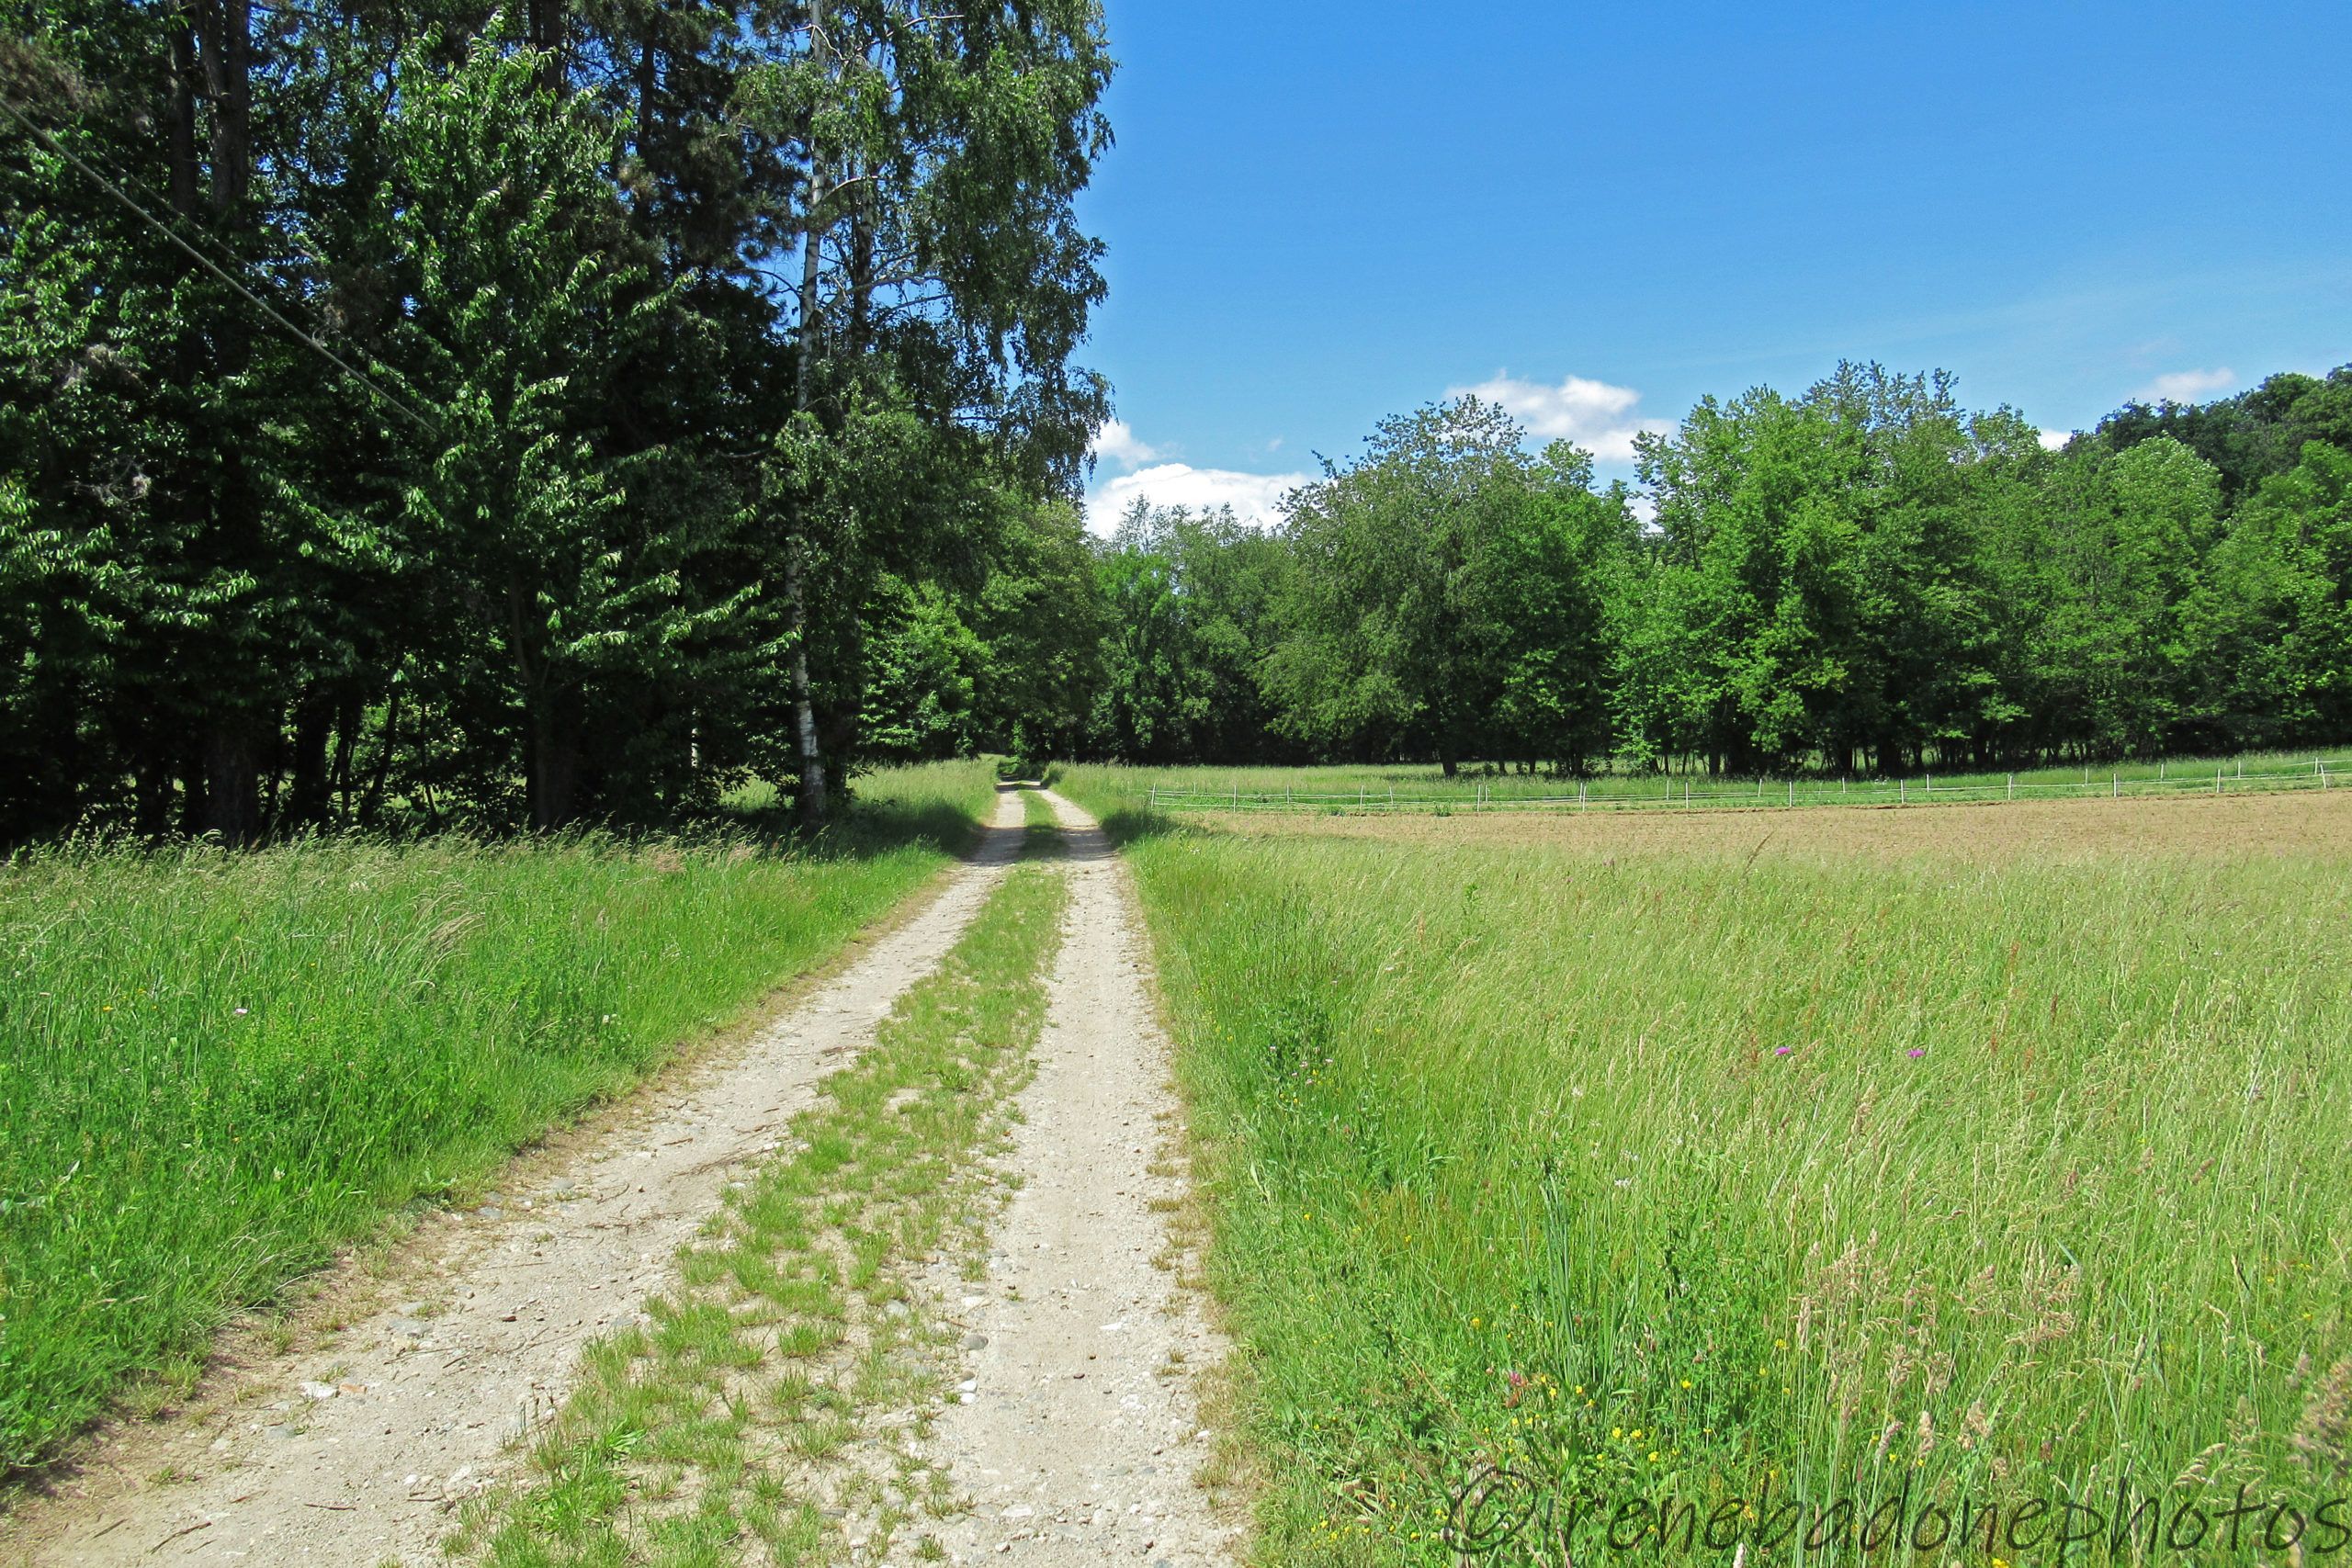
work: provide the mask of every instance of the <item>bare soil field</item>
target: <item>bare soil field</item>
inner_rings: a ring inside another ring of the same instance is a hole
[[[1253,813],[1189,813],[1183,819],[1244,837],[1325,836],[1422,844],[1535,844],[1605,853],[1761,852],[1900,858],[1936,853],[1989,860],[2079,858],[2131,854],[2352,859],[2352,790],[2341,792],[1895,807],[1809,807],[1788,810],[1736,809],[1381,816]]]

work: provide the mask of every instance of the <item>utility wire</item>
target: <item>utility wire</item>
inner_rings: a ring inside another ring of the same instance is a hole
[[[299,342],[322,356],[353,380],[430,434],[436,429],[435,422],[333,352],[323,342],[308,333],[134,199],[105,174],[68,149],[5,98],[0,96],[0,113],[6,113],[47,150],[82,173],[192,259],[257,308]]]

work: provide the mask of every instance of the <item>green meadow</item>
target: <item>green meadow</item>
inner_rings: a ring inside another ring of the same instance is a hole
[[[2352,750],[2233,753],[2000,771],[1928,772],[1905,777],[1849,776],[1814,765],[1765,775],[1724,776],[1679,765],[1663,771],[1619,760],[1606,761],[1580,775],[1507,765],[1468,765],[1452,778],[1429,764],[1342,764],[1303,767],[1062,765],[1056,773],[1095,798],[1128,808],[1437,812],[1539,808],[1571,809],[1894,805],[2020,800],[2074,800],[2352,788]]]
[[[1072,770],[1064,787],[1119,821],[1155,937],[1208,1185],[1212,1279],[1238,1345],[1238,1393],[1262,1490],[1261,1556],[1272,1562],[1455,1562],[1448,1525],[1465,1481],[1507,1472],[1527,1493],[1641,1508],[1738,1500],[1724,1529],[1753,1529],[1758,1500],[2006,1508],[1995,1554],[2020,1561],[2006,1532],[2022,1508],[2028,1545],[2047,1540],[2064,1502],[2108,1512],[2117,1490],[2215,1511],[2247,1495],[2311,1511],[2345,1486],[2352,1385],[2352,881],[2340,856],[2012,856],[1951,852],[1885,860],[1827,852],[1793,829],[1742,852],[1611,853],[1548,843],[1540,818],[1514,837],[1306,836],[1270,821],[1216,829],[1136,813],[1117,775]],[[2288,1561],[2282,1551],[2223,1552],[2220,1527],[2189,1553],[2127,1551],[2112,1561]],[[1834,1522],[1813,1551],[1799,1530],[1770,1561],[1844,1562]],[[1986,1562],[1953,1538],[1914,1561]]]
[[[0,1464],[41,1461],[128,1384],[164,1399],[193,1381],[210,1334],[232,1313],[275,1301],[288,1283],[410,1203],[463,1196],[507,1155],[752,1010],[778,986],[820,964],[934,874],[994,806],[993,767],[976,761],[900,770],[862,779],[852,820],[811,846],[784,850],[743,829],[641,840],[583,835],[514,842],[309,840],[243,853],[76,842],[26,852],[1,866],[0,1110]]]

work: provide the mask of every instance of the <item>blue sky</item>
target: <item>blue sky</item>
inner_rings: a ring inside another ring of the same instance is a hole
[[[1954,371],[1971,405],[2013,404],[2047,430],[2086,427],[2132,394],[2219,395],[2282,367],[2318,371],[2352,358],[2352,4],[1715,5],[1293,0],[1107,0],[1117,75],[1107,103],[1117,139],[1081,209],[1107,245],[1111,292],[1085,358],[1114,379],[1119,422],[1098,443],[1094,514],[1135,493],[1261,513],[1314,458],[1353,452],[1378,416],[1482,387],[1548,433],[1575,436],[1623,475],[1632,430],[1759,383],[1801,389],[1846,356]]]

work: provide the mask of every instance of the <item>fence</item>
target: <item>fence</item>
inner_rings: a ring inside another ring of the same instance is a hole
[[[1735,782],[1662,776],[1655,784],[1627,780],[1620,789],[1580,781],[1574,794],[1494,794],[1488,784],[1477,784],[1472,792],[1407,793],[1360,786],[1355,792],[1324,792],[1182,789],[1153,783],[1146,794],[1150,810],[1483,813],[1492,811],[1793,807],[1819,806],[1902,806],[2032,799],[2127,798],[2332,789],[2345,764],[2342,759],[2320,759],[2289,768],[2218,767],[2211,776],[2174,773],[2165,764],[2156,778],[2126,778],[2117,770],[2104,780],[2019,782],[2014,773],[1996,783],[1977,778],[1938,785],[1932,774],[1919,780],[1869,781],[1766,780]]]

